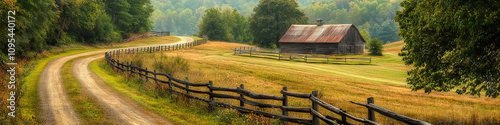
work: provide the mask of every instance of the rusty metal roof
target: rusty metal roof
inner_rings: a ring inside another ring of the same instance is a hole
[[[339,43],[342,39],[347,33],[349,29],[354,25],[350,24],[336,24],[334,25],[320,25],[322,26],[314,25],[292,25],[287,31],[284,35],[279,41],[281,43]]]

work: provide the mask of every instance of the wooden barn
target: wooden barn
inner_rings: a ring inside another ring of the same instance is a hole
[[[335,54],[339,55],[354,54],[364,54],[365,41],[360,34],[358,30],[354,25],[350,24],[343,24],[323,25],[321,21],[322,20],[318,20],[318,25],[292,25],[284,35],[279,41],[282,53],[314,54]]]

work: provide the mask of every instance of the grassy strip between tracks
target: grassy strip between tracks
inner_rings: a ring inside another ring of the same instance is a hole
[[[108,119],[107,121],[103,110],[102,107],[97,104],[95,99],[86,91],[81,89],[82,87],[80,83],[78,81],[72,74],[73,70],[72,65],[75,60],[87,57],[89,56],[85,56],[85,57],[76,58],[69,61],[64,64],[62,72],[62,76],[65,89],[71,102],[73,107],[78,114],[82,120],[83,124],[113,124]]]

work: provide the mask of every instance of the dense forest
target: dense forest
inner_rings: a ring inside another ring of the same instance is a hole
[[[326,23],[335,24],[353,24],[359,28],[369,42],[371,38],[377,38],[385,43],[401,40],[401,38],[397,35],[399,31],[398,25],[394,20],[395,12],[402,9],[399,5],[402,0],[322,0],[297,0],[299,7],[309,18],[309,22],[313,23],[319,18],[323,19]],[[218,7],[222,10],[230,10],[235,9],[248,20],[254,12],[253,10],[260,0],[192,0],[188,1],[182,0],[152,0],[153,8],[155,9],[151,17],[154,23],[154,30],[161,31],[170,31],[175,35],[190,35],[197,34],[199,30],[198,24],[199,24],[207,8]],[[246,42],[244,41],[236,41],[239,42]]]
[[[17,55],[21,57],[32,57],[37,53],[50,48],[50,46],[54,46],[74,43],[78,42],[87,44],[100,43],[107,43],[120,41],[124,38],[128,37],[132,34],[146,32],[152,30],[152,23],[149,18],[153,10],[149,0],[52,0],[20,0],[18,1],[5,1],[0,4],[0,16],[6,14],[10,11],[15,11],[16,15],[13,15],[15,22],[15,28],[11,28],[15,34],[16,50]],[[6,34],[10,33],[6,26],[8,20],[0,20],[2,25],[0,34]],[[9,36],[5,35],[0,35],[1,45],[7,45],[7,40]],[[0,46],[2,59],[6,58],[5,55],[7,46]]]

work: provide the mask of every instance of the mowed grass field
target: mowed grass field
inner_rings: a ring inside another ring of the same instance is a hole
[[[189,61],[189,71],[176,73],[175,77],[182,78],[188,77],[191,82],[204,82],[213,81],[215,86],[236,87],[243,83],[246,89],[257,93],[275,95],[281,95],[280,91],[285,85],[290,92],[310,93],[315,90],[319,90],[319,97],[328,103],[347,111],[348,113],[361,118],[367,118],[367,109],[350,103],[343,100],[351,100],[357,102],[366,102],[367,97],[375,97],[375,104],[400,114],[435,124],[439,122],[446,124],[500,124],[500,99],[463,95],[459,95],[453,92],[433,92],[429,94],[419,91],[412,91],[406,83],[407,73],[412,67],[406,66],[398,55],[404,43],[402,41],[384,45],[384,56],[351,55],[347,57],[372,57],[372,64],[368,65],[338,64],[310,63],[287,61],[272,59],[234,55],[232,49],[242,46],[251,46],[243,44],[212,41],[192,48],[174,51],[160,52],[153,54],[141,54],[141,56],[122,56],[119,61],[142,60],[145,68],[154,69],[153,63],[162,56],[181,56]],[[303,99],[291,98],[289,104],[293,106],[310,107],[310,101]],[[376,113],[376,122],[384,124],[403,124],[384,116]],[[320,108],[320,112],[340,118],[333,113]],[[309,114],[291,114],[294,116],[310,118]],[[268,110],[275,113],[280,113],[280,109]],[[272,102],[268,103],[280,104],[280,102]],[[235,101],[228,101],[236,105]]]

